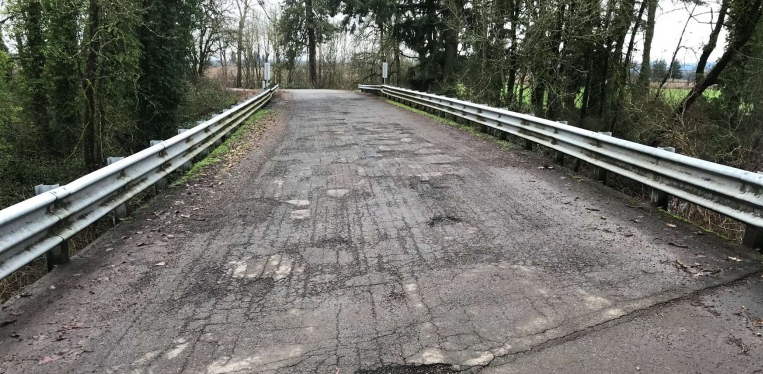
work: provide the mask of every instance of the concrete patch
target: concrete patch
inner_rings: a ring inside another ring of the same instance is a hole
[[[293,210],[295,211],[291,211],[291,218],[294,220],[302,220],[310,217],[310,210]]]
[[[349,190],[345,189],[332,189],[327,191],[327,195],[331,197],[339,198],[344,196],[349,193]]]
[[[310,201],[308,200],[288,200],[287,203],[296,206],[308,206],[310,203]]]

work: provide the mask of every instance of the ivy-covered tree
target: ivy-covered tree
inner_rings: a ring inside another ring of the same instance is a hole
[[[77,143],[81,125],[80,110],[78,104],[81,85],[79,42],[80,32],[79,20],[82,2],[78,0],[44,0],[46,18],[47,50],[47,72],[53,86],[51,94],[52,124],[49,134],[49,140],[50,150],[53,155],[60,157],[70,153]]]
[[[193,47],[192,28],[192,15],[195,5],[193,0],[143,0],[143,16],[138,32],[138,37],[141,45],[140,74],[138,81],[138,117],[136,142],[140,145],[147,146],[150,140],[161,140],[176,135],[177,110],[185,92],[186,76],[188,71],[190,51]]]
[[[41,0],[22,0],[18,5],[21,17],[18,31],[19,49],[23,74],[25,78],[26,88],[28,92],[25,109],[26,115],[36,130],[51,142],[53,135],[49,125],[48,102],[48,81],[45,75],[46,55],[45,46],[43,8]]]

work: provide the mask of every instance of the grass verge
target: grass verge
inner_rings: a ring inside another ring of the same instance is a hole
[[[508,148],[512,148],[516,147],[516,144],[505,140],[501,140],[496,137],[483,133],[474,127],[464,124],[460,124],[455,121],[438,116],[412,107],[407,105],[390,100],[386,100],[386,102],[399,107],[431,118],[438,122],[454,127],[458,128],[471,134],[479,138],[487,140],[492,140],[503,147]]]
[[[260,119],[270,114],[273,109],[261,109],[249,117],[239,129],[232,134],[232,136],[215,149],[206,157],[202,160],[194,164],[190,171],[172,183],[173,188],[197,179],[211,166],[219,163],[223,160],[225,156],[229,154],[231,149],[238,146],[242,138],[253,131],[257,131],[258,127],[253,125]]]

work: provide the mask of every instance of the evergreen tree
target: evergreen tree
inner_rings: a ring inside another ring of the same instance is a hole
[[[660,80],[668,74],[668,63],[663,59],[655,61],[652,65],[651,72],[651,76],[653,80]]]
[[[673,65],[671,69],[670,76],[671,79],[681,79],[683,78],[683,74],[682,65],[680,61],[676,60]]]

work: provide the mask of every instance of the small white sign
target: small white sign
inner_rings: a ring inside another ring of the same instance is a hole
[[[264,67],[264,76],[266,81],[270,81],[270,64],[271,63],[267,62]]]
[[[382,77],[383,79],[387,79],[388,77],[388,63],[386,62],[383,63],[382,72]]]

